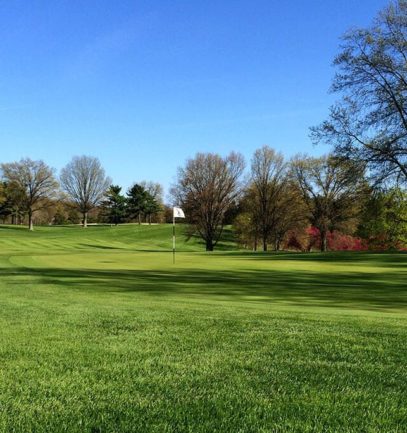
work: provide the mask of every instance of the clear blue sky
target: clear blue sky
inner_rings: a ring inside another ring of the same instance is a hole
[[[366,26],[386,2],[382,0],[205,0],[153,0],[135,1],[91,0],[39,1],[14,0],[0,2],[0,162],[7,162],[27,156],[33,159],[43,159],[58,170],[74,155],[97,155],[114,182],[127,187],[133,182],[144,179],[158,181],[168,187],[176,173],[176,168],[198,151],[213,151],[225,154],[232,150],[241,151],[248,160],[256,148],[267,144],[290,156],[298,152],[326,153],[327,147],[313,147],[308,137],[308,128],[324,119],[333,97],[327,93],[333,73],[332,60],[338,49],[340,35],[351,26]]]

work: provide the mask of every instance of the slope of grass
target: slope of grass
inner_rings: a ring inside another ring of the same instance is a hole
[[[186,242],[180,234],[176,266],[171,264],[171,226],[129,226],[120,227],[62,228],[38,228],[33,234],[16,227],[0,227],[0,432],[356,432],[405,432],[407,423],[406,393],[407,385],[407,254],[255,254],[235,250],[231,239],[221,245],[222,251],[206,254],[197,238]]]

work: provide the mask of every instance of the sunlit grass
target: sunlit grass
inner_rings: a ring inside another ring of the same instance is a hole
[[[404,432],[407,421],[405,394],[407,387],[407,256],[402,254],[255,254],[237,250],[230,239],[221,246],[221,251],[207,255],[196,238],[186,242],[179,227],[177,263],[172,266],[170,226],[128,226],[120,227],[95,227],[39,228],[32,234],[21,228],[0,228],[0,432],[358,432]]]

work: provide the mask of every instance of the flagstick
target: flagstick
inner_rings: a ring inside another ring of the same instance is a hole
[[[176,243],[175,232],[175,216],[173,211],[173,264],[175,264],[175,247]]]

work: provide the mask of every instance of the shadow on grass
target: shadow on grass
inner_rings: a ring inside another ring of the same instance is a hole
[[[228,227],[223,229],[221,238],[214,249],[219,252],[225,252],[229,251],[231,252],[239,250],[234,233],[232,229]],[[205,250],[205,243],[202,239],[197,233],[193,234],[188,234],[188,227],[183,227],[182,232],[182,243],[188,244],[192,240],[197,247],[203,251]]]
[[[283,251],[273,252],[232,251],[228,252],[221,252],[220,255],[237,258],[259,260],[285,260],[306,262],[341,263],[347,263],[370,264],[374,263],[374,266],[393,267],[407,270],[407,253],[403,252],[355,252],[351,251],[333,252],[322,253],[318,252],[302,253]]]
[[[288,303],[297,305],[341,307],[369,310],[407,309],[407,295],[406,274],[402,272],[364,273],[355,272],[330,274],[307,271],[287,272],[276,270],[223,271],[215,270],[206,271],[193,269],[188,271],[176,269],[163,271],[151,270],[100,270],[45,268],[15,268],[1,270],[2,277],[29,277],[33,284],[48,284],[75,289],[95,291],[116,291],[139,292],[160,296],[176,294],[193,295],[205,297],[217,297],[228,300]],[[12,278],[13,283],[19,281]]]
[[[103,245],[95,244],[79,244],[79,246],[95,249],[110,250],[122,250],[125,249],[120,247],[114,246]]]

